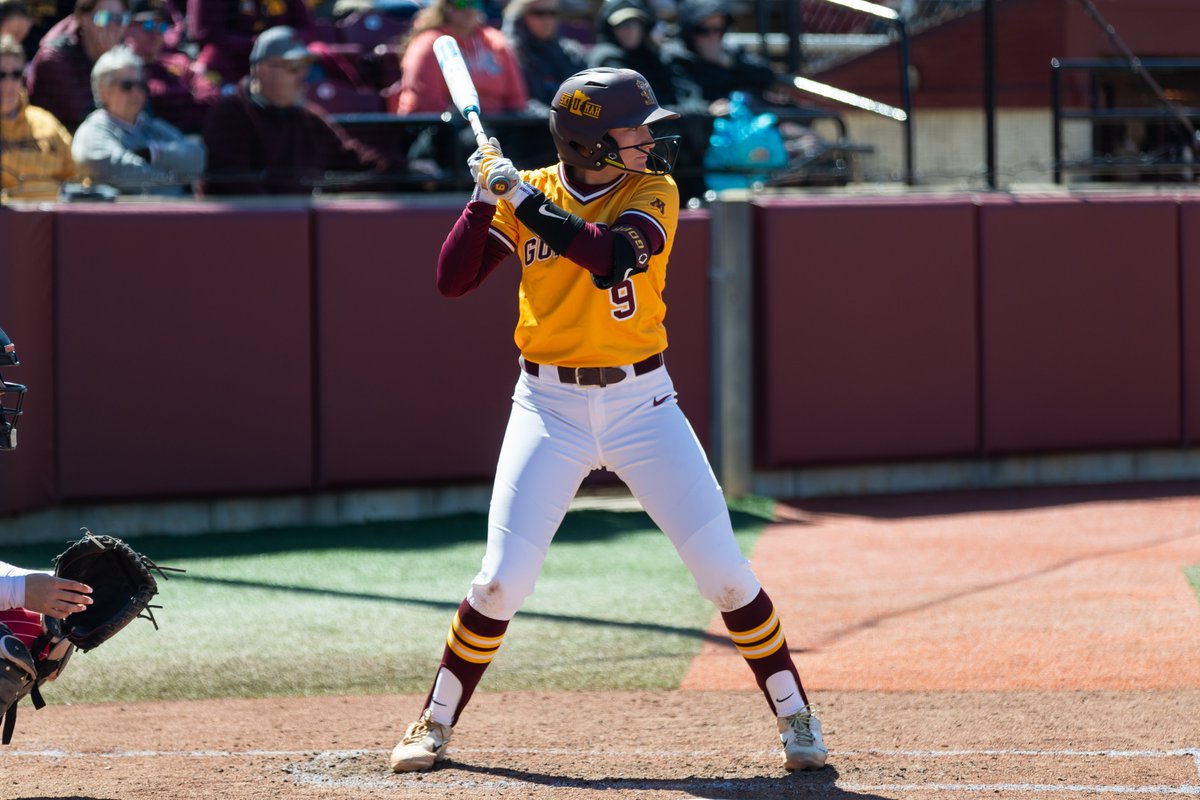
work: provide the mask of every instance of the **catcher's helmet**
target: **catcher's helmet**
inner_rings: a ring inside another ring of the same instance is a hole
[[[17,447],[16,429],[22,410],[26,389],[24,385],[7,382],[0,374],[0,450],[11,450]],[[4,331],[0,328],[0,366],[15,366],[20,364],[12,341]],[[10,399],[15,396],[15,400]]]
[[[607,132],[617,128],[633,128],[679,118],[679,114],[660,107],[649,84],[641,74],[633,70],[603,67],[584,70],[566,79],[559,88],[551,107],[549,125],[560,159],[566,164],[589,170],[599,170],[609,166],[633,172],[624,162],[618,145]],[[671,171],[677,150],[679,136],[654,137],[643,172],[647,174],[666,174]]]

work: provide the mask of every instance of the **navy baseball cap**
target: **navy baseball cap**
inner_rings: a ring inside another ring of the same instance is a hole
[[[315,56],[303,41],[297,37],[295,30],[288,26],[276,26],[263,31],[255,40],[250,57],[250,63],[255,64],[269,58],[279,58],[287,60],[313,60]]]

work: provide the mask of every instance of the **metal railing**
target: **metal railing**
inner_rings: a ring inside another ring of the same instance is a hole
[[[1200,108],[1183,106],[1151,96],[1152,105],[1114,105],[1104,97],[1106,89],[1103,79],[1106,74],[1112,78],[1130,73],[1131,65],[1127,59],[1051,59],[1052,145],[1053,181],[1062,184],[1066,172],[1118,178],[1140,178],[1145,175],[1172,176],[1190,180],[1194,177],[1195,140],[1192,132],[1200,118]],[[1122,126],[1132,122],[1154,123],[1167,134],[1168,140],[1153,149],[1124,155],[1095,153],[1099,129],[1108,126]],[[1087,158],[1068,160],[1064,154],[1064,124],[1072,119],[1092,122],[1092,152]],[[1143,59],[1138,65],[1151,73],[1192,72],[1200,74],[1200,59]],[[1084,73],[1088,81],[1086,107],[1065,107],[1064,74],[1072,71]]]

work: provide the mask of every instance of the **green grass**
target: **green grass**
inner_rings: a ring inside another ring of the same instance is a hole
[[[140,619],[95,651],[75,654],[62,680],[44,687],[50,703],[286,695],[425,692],[440,657],[447,629],[483,554],[487,518],[482,515],[461,515],[437,519],[317,529],[279,529],[250,533],[129,539],[131,544],[164,565],[186,568],[188,573],[160,582],[158,631]],[[491,689],[552,688],[667,688],[676,686],[701,644],[713,613],[665,536],[640,512],[577,511],[569,513],[550,551],[536,591],[514,621],[484,684]],[[751,499],[731,510],[742,552],[749,553],[773,507],[770,500]],[[4,548],[0,559],[32,568],[44,568],[64,544]]]
[[[1200,563],[1189,567],[1185,567],[1184,571],[1197,595],[1198,602],[1200,599]]]

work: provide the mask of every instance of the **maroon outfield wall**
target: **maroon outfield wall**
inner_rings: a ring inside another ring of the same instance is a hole
[[[435,288],[436,260],[443,239],[461,208],[414,206],[382,201],[330,205],[316,209],[317,369],[318,479],[322,487],[477,480],[492,474],[499,450],[519,363],[512,333],[516,317],[517,262],[509,260],[476,291],[455,300],[442,297]]]
[[[980,228],[982,263],[984,452],[997,453],[1178,444],[1181,437],[1179,204],[1170,200],[1125,197],[1105,200],[1066,198],[1023,200],[981,207]]]
[[[976,276],[976,209],[969,197],[954,199],[828,199],[761,201],[755,209],[757,304],[760,311],[757,363],[757,464],[767,467],[842,461],[972,455],[978,439]]]
[[[1200,200],[1187,199],[1181,204],[1180,213],[1181,283],[1182,301],[1182,335],[1181,340],[1183,368],[1182,398],[1183,402],[1183,420],[1182,424],[1185,443],[1191,446],[1200,445]]]
[[[59,497],[64,500],[201,495],[248,492],[305,490],[312,486],[310,229],[308,208],[230,207],[193,203],[153,207],[142,205],[65,206],[58,208],[56,245],[59,415]]]
[[[1171,198],[1123,195],[1025,199],[1002,196],[957,199],[784,200],[758,203],[757,221],[759,301],[758,464],[767,467],[861,461],[1179,445],[1186,415],[1193,442],[1200,425],[1195,399],[1200,388],[1200,330],[1190,309],[1200,307],[1200,241],[1187,231],[1198,222],[1196,204]],[[1186,372],[1180,340],[1187,342]],[[1180,300],[1181,275],[1188,294]]]
[[[513,332],[517,311],[518,262],[510,258],[478,289],[461,298],[442,298],[435,288],[436,259],[443,238],[461,209],[380,201],[325,205],[315,211],[315,261],[317,296],[317,379],[318,481],[322,487],[488,480],[495,467],[518,368]],[[708,215],[684,212],[668,274],[669,363],[683,405],[704,442],[708,437]]]
[[[0,516],[49,505],[55,499],[55,372],[53,278],[54,213],[46,211],[21,211],[0,207],[0,326],[12,339],[22,363],[19,367],[0,368],[7,381],[27,385],[25,412],[18,426],[18,450],[0,453]]]
[[[0,515],[67,501],[199,497],[490,479],[506,418],[517,353],[512,343],[517,273],[506,266],[473,296],[452,300],[438,297],[432,281],[437,248],[460,207],[382,201],[329,204],[102,204],[0,212],[1,249],[0,323],[16,336],[24,364],[9,377],[31,385],[20,450],[0,456]],[[1200,313],[1200,202],[1185,197],[1029,198],[967,197],[761,199],[754,206],[757,465],[765,468],[1195,443],[1200,435]],[[683,214],[667,282],[670,369],[701,441],[710,437],[709,222],[706,212]]]

